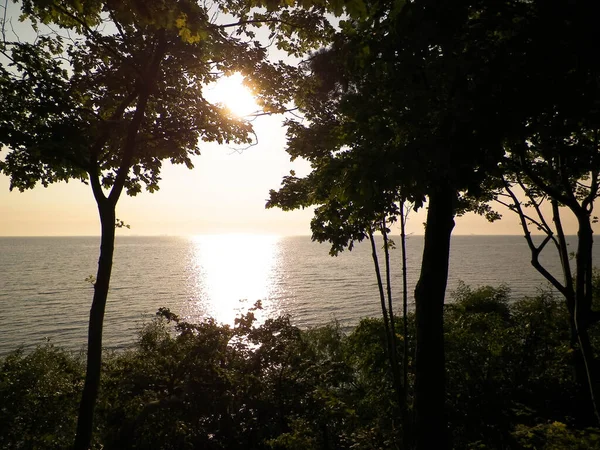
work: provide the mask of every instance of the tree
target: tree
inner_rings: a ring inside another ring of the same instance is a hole
[[[281,63],[273,64],[266,61],[267,50],[254,38],[253,25],[267,24],[278,46],[292,53],[300,53],[327,35],[328,25],[323,16],[323,7],[317,5],[301,10],[270,4],[263,10],[252,10],[263,3],[224,1],[201,4],[188,0],[176,2],[48,1],[25,0],[22,5],[23,14],[35,29],[51,24],[58,32],[40,33],[34,42],[2,42],[0,50],[5,59],[0,69],[0,96],[3,106],[0,116],[0,143],[9,150],[0,169],[11,178],[11,189],[23,190],[60,181],[78,179],[90,185],[98,208],[101,226],[100,255],[89,322],[86,378],[80,408],[75,449],[88,449],[92,437],[94,408],[100,379],[103,322],[113,258],[117,203],[122,194],[137,195],[144,187],[151,192],[157,190],[163,160],[192,167],[191,156],[199,154],[198,141],[243,144],[251,143],[252,129],[250,124],[227,114],[224,109],[205,100],[202,89],[223,74],[239,71],[252,79],[266,108],[276,111],[288,94],[284,77],[294,72]],[[235,19],[227,23],[218,15],[227,13]]]
[[[314,240],[331,243],[330,255],[335,255],[347,248],[352,249],[354,243],[369,239],[371,247],[386,339],[386,355],[389,361],[396,401],[399,408],[405,409],[404,394],[406,387],[402,382],[397,356],[396,337],[391,290],[388,231],[389,224],[394,222],[399,210],[397,204],[400,198],[393,188],[384,192],[378,190],[375,173],[381,171],[382,167],[379,161],[371,160],[368,154],[360,155],[344,151],[346,143],[340,121],[339,104],[350,93],[349,78],[340,68],[346,63],[340,57],[340,52],[351,52],[348,48],[340,49],[335,47],[314,53],[303,66],[306,74],[296,96],[300,109],[312,123],[308,128],[300,121],[288,120],[288,151],[293,158],[301,156],[310,160],[315,170],[303,180],[292,173],[284,179],[284,185],[279,192],[271,191],[267,207],[281,206],[284,210],[318,204],[311,225]],[[385,259],[385,281],[382,275],[374,236],[376,232],[383,232]]]
[[[417,448],[447,448],[445,422],[443,314],[451,236],[455,216],[469,210],[484,214],[491,220],[499,217],[483,202],[492,195],[493,179],[504,152],[502,144],[506,131],[512,129],[510,103],[518,94],[511,84],[506,86],[500,81],[512,72],[503,70],[506,58],[522,37],[519,32],[525,22],[520,20],[530,6],[520,2],[495,4],[473,1],[455,2],[451,5],[424,0],[404,4],[400,2],[369,11],[369,20],[342,22],[341,31],[332,47],[337,58],[327,61],[333,69],[325,71],[334,76],[320,81],[317,76],[302,87],[300,105],[308,124],[288,122],[288,151],[292,157],[303,156],[311,162],[313,170],[306,178],[285,177],[280,191],[272,191],[268,206],[279,206],[286,209],[318,204],[311,226],[315,240],[332,242],[332,251],[351,246],[355,240],[361,240],[378,214],[397,214],[396,204],[399,198],[411,200],[418,209],[427,199],[428,209],[421,273],[415,292],[417,336],[415,403]]]
[[[600,422],[596,402],[597,378],[594,374],[594,353],[589,340],[589,328],[600,320],[600,313],[592,309],[592,256],[593,232],[592,228],[594,203],[599,194],[600,176],[600,155],[598,145],[598,134],[600,127],[598,84],[600,67],[591,46],[599,37],[596,25],[591,18],[596,8],[583,2],[568,4],[548,4],[544,2],[535,2],[528,19],[529,25],[523,34],[528,38],[522,48],[528,59],[516,61],[515,69],[522,73],[529,73],[528,77],[514,78],[515,85],[529,94],[514,105],[519,117],[513,134],[506,141],[505,175],[502,184],[506,192],[499,194],[499,201],[517,213],[532,256],[532,265],[564,296],[569,313],[573,347],[578,349],[582,359],[576,364],[578,381],[589,393],[591,408],[585,408],[584,416],[595,415],[595,422]],[[571,263],[563,226],[563,212],[567,209],[577,221],[577,249],[575,259],[575,275],[571,270]],[[539,256],[549,243],[553,243],[558,253],[562,270],[562,281],[556,278],[540,263]],[[543,241],[537,246],[532,238],[530,225],[545,234]]]
[[[589,417],[588,409],[595,417],[595,421],[599,421],[596,392],[597,387],[594,351],[589,338],[589,328],[598,322],[598,312],[592,309],[591,299],[593,288],[587,282],[581,283],[576,282],[580,277],[587,278],[586,267],[592,265],[592,261],[580,256],[591,252],[591,220],[579,226],[577,252],[575,260],[575,276],[571,271],[571,259],[562,219],[561,208],[556,198],[550,198],[539,189],[548,185],[538,185],[527,180],[525,182],[519,174],[512,177],[514,185],[505,179],[505,192],[498,194],[498,201],[517,214],[528,246],[531,253],[531,264],[563,296],[569,315],[569,323],[571,334],[571,349],[577,351],[575,359],[575,374],[580,387],[587,390],[591,408],[584,407],[579,418]],[[540,261],[540,256],[549,243],[553,243],[559,257],[562,274],[562,281],[553,275]],[[543,240],[537,245],[530,231],[533,227],[544,234]],[[544,212],[544,206],[550,204],[551,213]],[[589,189],[584,198],[593,197]],[[580,204],[577,208],[580,212],[583,209]],[[521,192],[516,191],[515,187],[520,188]],[[500,199],[506,195],[507,200]],[[590,302],[584,300],[589,296]],[[547,214],[551,219],[547,219]]]

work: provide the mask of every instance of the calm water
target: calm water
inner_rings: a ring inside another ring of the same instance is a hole
[[[223,322],[232,323],[236,315],[247,310],[259,298],[263,305],[262,317],[288,313],[296,324],[304,327],[322,324],[336,318],[346,325],[355,324],[361,317],[379,315],[379,300],[368,242],[359,245],[352,251],[330,258],[327,245],[312,243],[309,237],[223,236],[181,237],[117,237],[114,268],[105,321],[105,346],[121,347],[135,340],[137,329],[163,305],[193,322],[209,315]],[[79,350],[85,342],[88,315],[93,287],[85,278],[95,273],[98,255],[99,237],[56,237],[52,238],[0,238],[0,355],[20,345],[31,346],[49,339],[57,345]],[[513,296],[531,295],[547,283],[529,265],[530,255],[524,239],[518,236],[458,236],[453,238],[449,285],[449,292],[461,280],[473,286],[506,284],[511,285]],[[422,236],[408,237],[409,268],[408,274],[411,293],[417,280],[422,249]],[[396,249],[392,254],[395,271],[393,281],[396,298],[400,299],[400,252]],[[545,258],[554,273],[559,274],[558,261],[552,253]]]

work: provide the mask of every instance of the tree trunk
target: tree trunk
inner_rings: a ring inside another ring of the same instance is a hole
[[[594,352],[589,337],[588,330],[594,321],[592,310],[592,258],[593,232],[588,214],[577,214],[578,224],[578,245],[576,259],[576,279],[574,321],[581,353],[583,369],[585,373],[585,380],[589,393],[591,408],[595,424],[600,425],[600,414],[596,403],[597,381],[595,375]]]
[[[372,232],[369,232],[369,238],[371,243],[372,255],[380,297],[380,301],[384,325],[384,330],[386,339],[388,360],[390,364],[394,387],[398,402],[398,406],[402,407],[403,396],[401,383],[398,370],[397,357],[393,341],[394,338],[393,331],[390,327],[390,320],[385,301],[385,295],[382,280],[374,237]]]
[[[592,257],[593,233],[590,222],[590,217],[585,213],[577,213],[578,227],[578,245],[576,257],[576,319],[579,327],[587,328],[591,318],[592,304]]]
[[[103,322],[110,281],[113,260],[116,216],[115,211],[115,205],[108,201],[99,203],[98,207],[101,224],[101,241],[100,254],[92,304],[89,319],[86,375],[84,387],[80,404],[74,450],[86,450],[90,448],[92,436],[94,411],[99,388],[102,357],[102,344]]]
[[[456,193],[446,185],[441,185],[429,195],[429,205],[424,240],[424,249],[420,276],[415,291],[417,337],[416,352],[415,391],[415,434],[417,450],[446,449],[450,448],[447,432],[447,423],[445,411],[445,363],[443,325],[443,308],[447,283],[451,234],[454,226]]]
[[[408,336],[408,298],[407,275],[406,240],[405,214],[404,201],[400,202],[400,219],[401,241],[402,277],[403,309],[403,395],[403,441],[405,449],[409,449],[412,441],[412,431],[410,427],[408,409],[408,369],[409,353]]]
[[[385,219],[382,223],[382,235],[384,243],[385,266],[386,274],[386,284],[387,300],[388,304],[390,337],[392,356],[391,362],[398,393],[399,403],[399,407],[403,410],[406,406],[404,403],[404,396],[401,392],[405,389],[401,381],[401,377],[397,354],[397,343],[395,317],[394,318],[391,282],[391,272],[389,246],[390,244],[386,228],[386,222]]]
[[[567,308],[571,317],[572,336],[576,336],[574,321],[575,301],[573,277],[569,257],[568,246],[562,224],[561,216],[558,201],[552,198],[551,200],[553,221],[555,224],[556,230],[556,234],[558,241],[558,249],[564,281],[564,291]]]

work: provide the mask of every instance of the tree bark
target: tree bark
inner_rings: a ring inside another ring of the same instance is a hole
[[[593,233],[590,222],[590,218],[588,214],[584,212],[580,212],[577,216],[578,224],[578,246],[576,256],[576,319],[579,327],[587,328],[592,316],[592,257]]]
[[[399,407],[402,407],[402,402],[403,398],[401,382],[399,376],[397,360],[393,340],[394,338],[393,331],[390,327],[390,317],[386,307],[384,290],[382,280],[374,237],[372,232],[369,230],[369,238],[371,243],[372,255],[380,297],[380,301],[384,325],[384,330],[386,338],[387,352],[388,359],[393,380],[394,388],[399,403]]]
[[[450,449],[447,430],[447,421],[445,411],[445,365],[443,319],[443,310],[448,274],[450,243],[451,234],[454,226],[455,207],[457,195],[448,185],[441,185],[430,193],[420,277],[415,290],[417,339],[416,350],[415,393],[415,434],[417,450]]]
[[[405,387],[401,381],[401,377],[397,354],[397,343],[395,317],[394,318],[391,282],[391,272],[389,246],[390,244],[386,228],[385,218],[382,222],[382,235],[384,243],[385,266],[386,274],[386,287],[388,307],[389,317],[389,327],[392,356],[392,368],[397,387],[399,402],[398,406],[403,410],[406,406],[404,402],[404,396],[402,393],[405,389]]]
[[[113,261],[116,216],[115,211],[115,205],[107,201],[98,204],[101,226],[101,241],[100,254],[92,304],[89,319],[86,376],[79,411],[74,450],[86,450],[90,448],[92,436],[94,411],[99,388],[102,359],[102,340],[104,315],[108,293]]]
[[[585,374],[585,379],[589,393],[591,406],[596,425],[600,424],[600,415],[597,404],[597,381],[595,375],[594,352],[589,337],[588,329],[594,322],[592,307],[592,258],[593,232],[590,222],[590,216],[586,213],[581,213],[576,215],[578,220],[578,245],[576,257],[576,281],[574,315],[574,321]]]
[[[400,219],[401,241],[402,277],[403,313],[403,396],[403,441],[405,449],[409,449],[412,441],[412,432],[409,421],[408,406],[408,369],[409,353],[408,336],[408,297],[407,274],[406,239],[405,215],[404,200],[400,202]]]

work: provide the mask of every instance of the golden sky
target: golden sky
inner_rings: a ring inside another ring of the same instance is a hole
[[[145,192],[135,197],[122,196],[117,208],[117,217],[132,226],[130,230],[120,229],[118,235],[185,235],[235,233],[246,233],[292,235],[309,235],[312,210],[285,212],[276,209],[265,210],[264,206],[270,189],[279,187],[282,177],[294,169],[300,177],[309,170],[308,163],[301,161],[291,163],[285,150],[285,132],[278,117],[264,117],[256,120],[255,125],[259,141],[258,145],[242,151],[237,151],[227,146],[208,144],[201,146],[202,155],[194,158],[194,170],[165,163],[159,192],[152,194]],[[17,191],[9,192],[9,182],[7,177],[0,175],[0,236],[99,235],[100,230],[95,202],[90,187],[76,181],[52,185],[47,188],[41,186],[23,193]],[[470,214],[458,219],[454,234],[521,234],[516,216],[508,212],[500,222],[489,224],[483,218]],[[415,234],[423,234],[424,210],[409,217],[408,232]],[[571,225],[566,228],[571,234],[576,229]],[[396,235],[398,231],[395,226],[393,231]]]
[[[195,168],[190,170],[183,166],[164,165],[159,192],[152,194],[145,192],[133,198],[123,195],[117,207],[117,217],[130,225],[132,229],[119,229],[119,235],[191,235],[233,233],[243,233],[289,235],[309,235],[312,209],[284,212],[277,209],[264,210],[269,190],[279,188],[283,176],[293,169],[301,177],[311,169],[305,161],[291,162],[285,150],[286,140],[281,117],[258,117],[254,122],[258,144],[246,149],[222,145],[200,143],[202,155],[193,158]],[[52,185],[47,188],[41,186],[26,192],[9,192],[9,179],[0,174],[0,236],[54,236],[99,235],[100,229],[95,202],[90,187],[77,181]],[[504,219],[492,224],[472,213],[458,219],[454,234],[460,235],[479,234],[522,234],[516,215],[503,209]],[[236,85],[241,86],[241,80],[225,80],[224,89],[212,86],[207,94],[210,101],[226,103],[232,99],[244,97],[244,92],[236,91]],[[408,224],[408,233],[422,234],[426,210],[411,213]],[[565,223],[567,233],[575,233],[574,221],[567,216]],[[241,112],[245,112],[254,105],[245,105]],[[400,231],[396,226],[391,230],[395,235]],[[230,107],[235,110],[243,106],[239,105]]]
[[[258,117],[254,122],[258,143],[254,146],[244,149],[223,145],[201,143],[201,155],[193,158],[194,169],[190,170],[183,166],[174,166],[167,162],[163,168],[159,192],[152,194],[144,192],[135,197],[122,196],[117,207],[117,217],[132,227],[118,230],[118,235],[192,235],[234,233],[289,235],[309,235],[312,209],[288,212],[264,208],[270,189],[278,189],[283,177],[293,169],[301,177],[311,169],[306,161],[291,162],[285,150],[286,140],[281,117]],[[90,187],[78,181],[54,184],[46,188],[41,186],[23,193],[17,191],[9,192],[9,179],[0,174],[0,236],[93,236],[101,234],[96,206]],[[502,220],[491,224],[481,217],[471,214],[456,219],[455,235],[522,234],[516,215],[503,208],[498,208],[504,215]],[[423,234],[426,211],[422,210],[410,214],[407,229],[410,234]],[[217,87],[209,95],[211,101],[227,102],[227,96]],[[566,233],[575,233],[574,219],[565,216]],[[235,82],[225,82],[226,92],[232,92]],[[393,235],[400,233],[397,225],[392,228]]]
[[[305,174],[308,166],[304,163],[291,163],[284,150],[285,138],[280,118],[263,117],[256,120],[255,126],[259,141],[258,145],[244,150],[213,144],[201,144],[202,155],[193,159],[195,168],[190,170],[183,166],[164,165],[159,192],[152,194],[145,192],[133,198],[122,196],[117,207],[118,217],[131,225],[131,230],[120,230],[119,234],[137,234],[144,235],[167,234],[171,235],[231,232],[246,232],[272,234],[308,234],[312,211],[286,212],[263,209],[270,189],[278,187],[283,176],[293,169]],[[47,188],[40,186],[24,193],[10,192],[8,178],[0,175],[0,235],[99,235],[99,226],[94,198],[89,187],[77,181],[52,185]]]
[[[122,235],[186,235],[232,233],[248,233],[290,235],[309,235],[312,210],[285,212],[278,210],[265,210],[264,206],[270,189],[278,189],[283,176],[293,169],[299,177],[309,172],[309,165],[302,161],[290,162],[285,149],[285,133],[281,117],[261,117],[253,121],[259,144],[245,150],[211,144],[201,144],[202,155],[193,159],[194,170],[165,163],[159,192],[152,194],[145,192],[133,198],[123,195],[117,207],[117,217],[131,226],[130,230],[122,229],[117,232]],[[90,187],[79,182],[61,183],[45,188],[41,186],[25,193],[9,192],[9,179],[0,174],[0,236],[99,235],[100,229],[95,202]],[[454,234],[522,234],[516,215],[508,212],[500,222],[490,224],[485,219],[471,214],[458,219]],[[422,234],[425,210],[410,215],[408,233]],[[227,102],[226,93],[235,91],[235,82],[230,82],[222,92],[215,88],[209,100]],[[21,38],[27,37],[30,32],[24,25],[14,21]],[[566,232],[574,233],[573,220],[566,220]],[[9,4],[9,13],[15,13],[16,5]],[[233,97],[244,98],[238,91]],[[0,159],[6,152],[0,151]],[[392,233],[399,232],[396,226]]]

